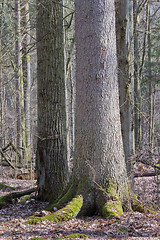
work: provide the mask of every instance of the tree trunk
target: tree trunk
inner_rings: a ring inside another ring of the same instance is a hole
[[[4,138],[3,133],[3,92],[2,77],[2,41],[1,43],[2,35],[2,19],[3,9],[3,5],[1,2],[0,7],[0,145],[3,146],[3,136]],[[1,160],[1,156],[0,158]]]
[[[37,2],[38,9],[37,20],[37,58],[38,62],[37,67],[38,100],[38,133],[37,156],[36,163],[38,183],[38,193],[40,198],[44,200],[56,199],[63,190],[67,180],[67,167],[66,144],[66,124],[65,101],[65,85],[64,62],[63,24],[63,14],[62,1],[51,1],[41,0]]]
[[[26,164],[30,161],[30,148],[31,140],[30,121],[30,97],[31,91],[30,93],[31,84],[31,80],[30,61],[29,45],[30,43],[30,21],[29,10],[29,6],[28,2],[26,2],[22,1],[21,6],[22,20],[21,18],[22,28],[22,63],[23,77],[23,81],[24,101],[24,119],[25,123],[24,125],[25,133],[25,137],[24,141]]]
[[[76,9],[75,22],[76,35],[75,33],[76,51],[76,101],[75,124],[75,149],[73,173],[75,178],[79,180],[81,183],[79,192],[84,196],[84,203],[79,215],[92,214],[95,210],[95,208],[105,216],[108,215],[109,208],[112,204],[111,198],[120,196],[121,202],[124,207],[129,208],[130,206],[129,202],[128,181],[122,143],[121,129],[119,109],[119,99],[117,73],[116,44],[115,21],[115,14],[114,1],[110,0],[104,1],[98,0],[92,1],[89,5],[87,0],[76,0],[75,5]],[[104,191],[106,194],[104,197]]]
[[[131,94],[134,85],[133,70],[133,56],[134,54],[133,49],[133,45],[131,41],[133,34],[133,20],[132,16],[133,12],[131,7],[131,13],[130,10],[130,0],[120,0],[116,2],[116,21],[117,43],[118,69],[119,90],[120,98],[120,112],[121,122],[122,134],[123,144],[128,175],[129,176],[131,175],[132,163],[129,158],[134,152],[134,140],[133,115],[132,117],[133,109],[133,102],[134,104],[133,98]]]
[[[20,0],[15,0],[15,79],[16,97],[16,147],[18,148],[22,146],[22,137],[21,118],[21,93],[20,95],[21,89],[20,84],[21,80],[20,71],[21,60],[20,51],[21,47],[20,38]]]
[[[141,113],[142,115],[141,108],[141,92],[140,85],[139,66],[139,44],[138,40],[137,21],[137,15],[138,7],[137,0],[134,0],[133,2],[133,6],[134,16],[133,14],[134,20],[134,116],[135,136],[135,148],[137,149],[140,147],[142,135],[141,132]]]

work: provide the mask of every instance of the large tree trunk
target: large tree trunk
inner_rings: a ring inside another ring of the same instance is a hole
[[[37,157],[36,162],[38,182],[38,189],[39,197],[44,200],[56,199],[64,188],[67,178],[67,167],[66,144],[66,125],[65,102],[65,88],[64,65],[64,55],[63,32],[63,14],[62,1],[50,1],[42,0],[37,2],[38,9],[37,20],[37,58],[38,62],[37,67],[38,100],[38,136]]]
[[[76,0],[75,4],[76,9],[75,22],[76,35],[75,33],[76,51],[76,101],[75,124],[75,147],[74,166],[73,171],[75,178],[82,182],[80,193],[84,196],[84,203],[80,213],[81,215],[92,214],[96,207],[102,214],[107,215],[105,211],[110,204],[106,206],[104,202],[111,201],[111,197],[115,196],[120,197],[122,205],[129,208],[128,182],[122,142],[119,108],[119,99],[117,73],[116,43],[115,22],[115,14],[114,1],[110,0],[104,1],[99,0],[93,1],[88,4],[88,0]],[[110,189],[114,184],[114,189],[111,195]],[[103,192],[106,192],[106,199]]]
[[[130,0],[120,0],[116,2],[116,22],[117,44],[118,68],[119,93],[120,95],[120,114],[121,120],[122,136],[126,162],[128,175],[130,177],[132,168],[132,163],[129,158],[134,152],[134,138],[133,117],[132,115],[133,111],[133,105],[134,101],[131,93],[133,90],[134,83],[133,72],[134,74],[133,67],[133,45],[131,41],[133,36],[133,8],[130,9]]]

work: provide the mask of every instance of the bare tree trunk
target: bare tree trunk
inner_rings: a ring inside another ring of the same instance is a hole
[[[137,29],[138,19],[138,5],[137,0],[134,0],[133,3],[133,9],[134,15],[133,13],[134,21],[134,119],[135,137],[135,147],[137,150],[140,146],[142,138],[141,119],[142,112],[141,107],[141,82],[139,72],[139,42],[138,38],[139,38]]]
[[[124,149],[128,175],[130,177],[132,168],[132,163],[129,158],[134,152],[134,138],[133,117],[132,115],[133,111],[133,107],[134,101],[131,92],[133,89],[134,84],[133,71],[133,45],[131,41],[133,36],[133,20],[132,13],[132,7],[130,12],[131,5],[129,0],[120,0],[116,2],[116,18],[117,40],[117,45],[118,67],[119,93],[120,95],[120,109],[121,123],[122,133],[123,145]]]
[[[2,45],[1,41],[2,37],[2,19],[3,9],[3,5],[1,2],[0,7],[0,145],[3,146],[3,136],[4,138],[3,133],[3,92],[2,77]]]
[[[37,1],[38,12],[37,17],[37,58],[38,62],[37,67],[38,100],[38,135],[37,156],[36,163],[38,182],[38,189],[39,197],[44,200],[56,199],[65,187],[68,175],[67,169],[66,128],[66,119],[65,96],[65,82],[64,59],[63,21],[63,14],[62,1],[57,0],[53,1],[39,0],[41,1]]]
[[[103,212],[104,215],[108,215],[102,205],[111,200],[105,198],[103,191],[97,191],[97,186],[99,186],[107,192],[111,182],[117,187],[123,207],[129,208],[129,197],[125,189],[128,183],[126,167],[123,150],[121,131],[119,104],[119,98],[117,74],[116,42],[115,23],[115,14],[114,1],[110,0],[104,1],[99,0],[91,1],[89,5],[87,0],[75,0],[76,11],[75,20],[75,26],[76,32],[75,36],[76,50],[76,101],[75,124],[75,150],[73,171],[75,178],[82,182],[81,191],[84,197],[84,202],[80,214],[83,215],[94,212],[96,206],[98,210]]]
[[[17,148],[22,146],[22,136],[21,117],[21,89],[20,85],[21,79],[20,73],[21,61],[20,48],[21,50],[20,35],[20,0],[15,0],[15,79],[16,97],[16,146]]]
[[[31,91],[30,93],[31,83],[31,72],[30,68],[31,68],[29,48],[30,46],[30,23],[29,8],[29,4],[26,0],[26,2],[22,1],[21,8],[22,17],[21,21],[22,25],[22,64],[23,76],[24,96],[24,113],[25,127],[24,125],[25,131],[25,153],[27,164],[30,160],[30,151],[31,139],[30,120],[30,97]]]
[[[67,122],[66,120],[67,127],[66,125],[67,131],[67,152],[69,171],[69,172],[71,176],[73,165],[74,144],[74,119],[75,99],[75,43],[74,36],[75,32],[74,9],[74,1],[66,0],[64,0],[64,12],[65,40],[65,64],[66,92],[66,116]]]

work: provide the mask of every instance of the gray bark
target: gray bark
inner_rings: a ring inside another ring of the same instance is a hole
[[[141,82],[139,74],[139,44],[137,27],[138,23],[137,21],[138,15],[138,7],[137,0],[134,0],[133,2],[134,20],[134,116],[135,136],[135,147],[137,150],[140,146],[142,138],[141,120],[141,116],[142,112],[141,111],[141,91],[140,86]]]
[[[29,10],[29,6],[28,2],[26,2],[22,1],[21,7],[22,19],[21,17],[22,31],[22,63],[23,77],[23,81],[24,101],[24,120],[25,140],[24,138],[25,144],[24,142],[25,148],[25,154],[27,162],[30,160],[30,151],[31,137],[31,133],[30,120],[31,122],[30,115],[30,104],[31,98],[30,100],[31,90],[31,68],[29,48],[30,40],[30,21]]]
[[[119,108],[119,99],[117,73],[116,43],[115,22],[115,14],[114,1],[110,0],[105,1],[99,0],[91,1],[89,5],[87,0],[76,0],[75,3],[76,12],[75,19],[75,27],[76,31],[75,35],[76,51],[76,100],[75,123],[75,144],[74,167],[74,174],[76,178],[81,179],[86,177],[105,188],[104,182],[111,179],[117,184],[122,201],[127,201],[127,197],[124,189],[128,179],[127,178],[126,168],[123,150]],[[85,201],[90,201],[90,205],[93,204],[94,194],[93,190]],[[96,203],[100,205],[100,201]]]
[[[121,124],[123,144],[125,155],[125,160],[126,162],[128,175],[130,176],[132,167],[132,162],[128,159],[134,152],[134,139],[133,116],[132,117],[133,110],[133,97],[131,93],[133,89],[134,84],[133,71],[133,45],[131,41],[133,36],[133,28],[132,24],[133,24],[132,12],[133,10],[129,0],[120,0],[116,2],[116,19],[117,45],[118,67],[119,93],[120,95],[120,110]]]
[[[37,1],[38,12],[37,17],[37,74],[38,96],[38,134],[37,157],[36,162],[38,182],[38,189],[39,197],[44,200],[56,199],[64,188],[67,178],[67,167],[66,144],[66,124],[65,101],[65,86],[64,63],[64,53],[63,30],[63,16],[62,1],[40,0],[42,1]]]
[[[17,148],[22,146],[22,136],[21,117],[21,106],[20,83],[21,80],[20,75],[21,56],[20,55],[21,46],[20,39],[20,0],[15,0],[15,80],[16,98],[16,146]]]

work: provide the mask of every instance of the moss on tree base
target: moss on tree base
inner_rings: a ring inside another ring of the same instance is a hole
[[[27,221],[26,220],[26,224],[36,224],[38,222],[42,221],[47,220],[55,222],[60,222],[69,220],[76,216],[79,212],[83,204],[83,199],[82,195],[78,195],[77,197],[73,198],[73,200],[68,203],[65,207],[61,209],[56,212],[49,214],[43,217],[39,217],[33,216],[29,218],[32,218]]]

